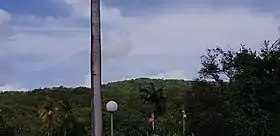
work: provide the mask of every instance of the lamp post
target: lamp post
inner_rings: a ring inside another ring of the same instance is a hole
[[[106,104],[106,108],[109,113],[110,113],[111,121],[111,136],[112,136],[114,135],[113,128],[114,130],[113,125],[113,116],[114,112],[116,112],[118,108],[118,104],[114,101],[110,101]]]
[[[183,119],[183,125],[182,123],[183,127],[183,136],[187,136],[185,134],[186,131],[185,124],[186,113],[184,108],[182,109],[182,113],[183,117],[182,115]]]

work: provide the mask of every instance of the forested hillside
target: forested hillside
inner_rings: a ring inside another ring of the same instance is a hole
[[[144,105],[140,97],[140,88],[150,87],[148,83],[154,83],[156,88],[164,88],[164,93],[168,98],[166,104],[168,108],[166,109],[168,114],[161,117],[161,121],[157,121],[157,126],[164,127],[172,126],[173,129],[181,130],[180,120],[181,122],[181,110],[184,103],[184,97],[185,93],[189,88],[190,83],[182,80],[160,80],[144,79],[145,78],[133,80],[123,81],[103,85],[103,94],[104,108],[105,108],[105,104],[110,100],[115,100],[119,105],[119,110],[117,111],[115,119],[116,135],[133,135],[137,133],[141,133],[145,134],[147,130],[149,130],[151,126],[148,124],[147,119],[150,115],[149,105]],[[72,88],[57,87],[55,88],[51,88],[37,89],[30,92],[4,92],[0,94],[0,101],[1,115],[5,120],[9,126],[16,130],[20,135],[25,136],[38,135],[44,132],[44,126],[46,125],[39,116],[39,112],[43,105],[53,102],[54,107],[59,107],[59,101],[68,100],[71,104],[74,117],[77,119],[77,122],[84,126],[87,136],[89,134],[90,120],[90,90],[84,87]],[[104,115],[106,132],[110,131],[109,130],[108,114],[105,109],[104,109]],[[158,123],[169,124],[162,126]],[[170,118],[171,114],[175,118]],[[165,128],[160,128],[162,132]],[[53,125],[57,125],[54,121]]]

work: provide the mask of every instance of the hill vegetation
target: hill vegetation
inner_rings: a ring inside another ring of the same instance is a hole
[[[45,105],[46,112],[53,111],[55,114],[59,112],[54,109],[56,108],[60,109],[63,105],[67,105],[65,101],[69,101],[73,117],[76,123],[78,123],[81,128],[80,129],[85,131],[84,135],[89,135],[90,123],[90,89],[83,87],[73,88],[55,87],[51,88],[38,89],[28,92],[4,92],[0,94],[0,100],[1,116],[7,123],[8,129],[13,129],[22,136],[38,135],[44,132],[47,133],[45,126],[47,125],[40,116],[40,110],[43,110]],[[181,111],[184,100],[185,90],[188,90],[190,83],[182,80],[158,80],[146,79],[142,79],[131,80],[112,83],[103,86],[103,98],[104,108],[106,103],[111,100],[115,100],[119,105],[119,109],[115,115],[115,121],[116,135],[124,135],[145,134],[147,130],[150,130],[150,124],[148,124],[147,119],[150,115],[149,106],[144,104],[140,98],[140,88],[147,86],[147,83],[154,83],[156,88],[164,88],[164,96],[170,96],[166,101],[166,109],[168,114],[162,116],[161,119],[157,119],[156,126],[162,126],[158,123],[167,123],[175,129],[180,130],[181,125],[177,123],[181,121]],[[109,116],[105,109],[104,110],[104,115],[106,132],[109,134]],[[57,120],[53,118],[53,125],[51,129],[55,129],[59,126]],[[177,113],[173,115],[175,119],[172,119],[167,116],[174,114],[172,113]],[[59,115],[54,115],[54,118]],[[162,127],[161,130],[165,130]]]
[[[199,78],[193,81],[153,79],[142,78],[106,84],[102,86],[104,109],[107,101],[113,100],[119,103],[119,109],[115,114],[115,136],[138,136],[155,133],[161,136],[172,135],[183,135],[182,126],[183,120],[182,109],[185,109],[187,114],[186,121],[186,134],[195,134],[195,136],[280,136],[280,91],[280,47],[278,41],[272,44],[266,41],[260,51],[254,51],[242,45],[240,49],[236,51],[230,50],[224,50],[218,47],[213,49],[208,49],[205,55],[201,57],[202,68],[199,72]],[[90,89],[82,87],[74,88],[55,87],[55,88],[36,89],[29,92],[4,92],[0,94],[0,136],[85,136],[89,135],[90,127]],[[109,135],[109,114],[103,109],[105,131],[105,135]],[[153,131],[151,125],[147,120],[153,113],[155,116],[155,128]]]

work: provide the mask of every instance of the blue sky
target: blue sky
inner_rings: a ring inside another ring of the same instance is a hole
[[[278,28],[279,24],[279,11],[280,1],[274,0],[267,2],[260,0],[238,0],[234,1],[224,0],[102,0],[102,20],[103,82],[107,82],[139,77],[192,79],[196,77],[200,67],[199,58],[205,51],[206,47],[214,47],[218,45],[226,48],[230,46],[235,49],[240,44],[245,44],[256,49],[260,47],[262,41],[266,39],[273,40],[279,36]],[[0,90],[22,90],[63,85],[68,86],[87,86],[89,82],[89,6],[88,0],[27,0],[23,1],[9,0],[2,0],[0,6]]]

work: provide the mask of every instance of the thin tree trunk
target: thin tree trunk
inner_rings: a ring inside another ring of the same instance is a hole
[[[103,130],[102,113],[101,92],[101,48],[100,19],[100,0],[91,0],[91,59],[91,93],[91,116],[92,114],[91,121],[91,136],[102,136]]]
[[[47,135],[50,136],[51,134],[51,121],[49,121],[47,125]]]

